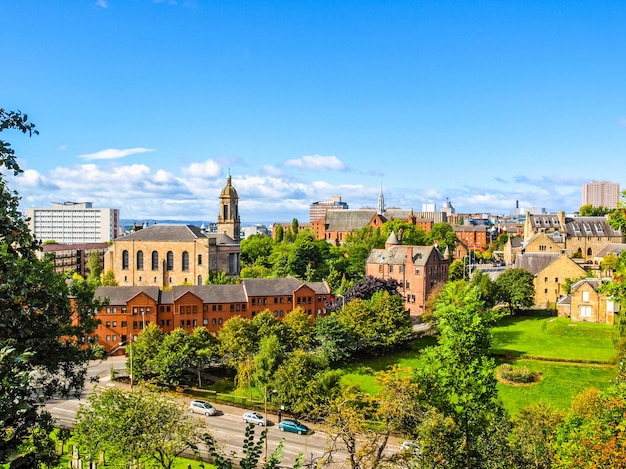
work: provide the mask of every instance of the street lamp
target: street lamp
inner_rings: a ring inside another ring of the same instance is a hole
[[[267,383],[264,387],[264,409],[265,417],[264,415],[265,423],[265,430],[263,431],[267,431],[268,423],[267,404],[268,398],[267,387]],[[268,439],[266,434],[265,441],[265,459],[263,460],[267,461],[268,449]],[[271,393],[276,393],[277,391],[272,389]]]

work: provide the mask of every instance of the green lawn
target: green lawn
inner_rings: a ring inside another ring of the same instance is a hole
[[[510,414],[515,414],[518,410],[531,404],[540,401],[562,410],[567,410],[571,406],[572,397],[584,390],[591,387],[602,389],[610,385],[616,374],[614,366],[596,365],[579,365],[571,363],[544,362],[533,360],[516,360],[513,366],[526,367],[533,371],[541,371],[542,377],[540,382],[525,386],[515,386],[498,383],[499,395]]]
[[[493,342],[492,346],[494,353],[504,356],[542,358],[555,360],[606,363],[612,362],[615,354],[612,342],[613,332],[613,325],[585,323],[573,323],[568,318],[520,317],[503,318],[493,330]]]
[[[503,319],[494,330],[493,350],[497,355],[510,357],[509,361],[517,366],[525,366],[532,370],[541,372],[543,378],[541,382],[528,386],[513,386],[498,384],[499,394],[505,406],[511,414],[528,405],[539,401],[550,404],[560,409],[568,409],[573,396],[590,387],[602,389],[610,384],[615,375],[615,367],[605,365],[611,362],[614,354],[612,342],[613,328],[609,325],[582,323],[574,323],[564,318],[549,318],[543,317],[508,317]],[[364,360],[359,363],[342,367],[345,372],[342,383],[357,384],[368,394],[375,395],[379,390],[372,372],[385,369],[394,364],[413,369],[421,367],[420,350],[436,341],[431,338],[425,341],[419,340],[412,343],[410,349],[383,357],[376,357]],[[516,358],[522,356],[542,357],[549,361]]]

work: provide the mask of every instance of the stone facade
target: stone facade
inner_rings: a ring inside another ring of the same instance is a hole
[[[566,293],[563,289],[566,279],[575,280],[582,278],[586,275],[586,271],[565,254],[551,253],[525,253],[516,257],[515,267],[525,269],[534,275],[535,299],[535,307],[540,308],[555,308],[557,301]]]
[[[540,232],[553,237],[556,243],[562,245],[562,249],[571,257],[581,258],[585,262],[592,262],[595,254],[603,249],[610,243],[623,243],[622,231],[613,229],[608,223],[607,217],[598,216],[580,217],[566,217],[564,212],[558,212],[554,214],[546,214],[532,215],[527,212],[524,230],[524,242],[528,241]]]
[[[400,286],[399,290],[405,301],[405,306],[412,316],[421,316],[424,312],[426,301],[430,293],[438,286],[447,282],[450,262],[450,256],[442,254],[435,246],[404,246],[392,232],[384,249],[373,249],[366,262],[366,275],[385,279],[392,278],[398,281]]]
[[[222,191],[220,197],[220,214],[218,214],[218,233],[210,233],[197,226],[156,224],[137,230],[116,240],[106,253],[104,259],[104,271],[113,270],[118,286],[153,286],[167,288],[178,285],[201,285],[205,283],[210,273],[225,273],[229,276],[238,276],[240,271],[240,226],[238,208],[238,197],[229,175],[226,186]]]
[[[99,299],[108,299],[108,305],[101,308],[97,316],[101,323],[91,338],[91,342],[102,345],[108,353],[115,350],[121,342],[135,340],[143,328],[150,323],[156,323],[166,334],[179,327],[190,333],[197,327],[203,327],[215,334],[228,319],[237,316],[247,319],[252,319],[260,312],[268,310],[278,319],[283,319],[289,312],[298,307],[313,319],[327,314],[326,305],[333,300],[329,285],[325,282],[313,282],[303,283],[293,278],[279,278],[277,279],[244,279],[240,284],[229,285],[176,286],[168,290],[162,290],[157,287],[101,287],[96,290],[95,297]]]
[[[614,323],[614,314],[619,311],[619,303],[597,291],[601,280],[593,278],[586,278],[572,285],[571,289],[571,293],[562,299],[557,306],[559,316],[566,317],[570,317],[572,321],[579,322],[590,322],[610,324]]]

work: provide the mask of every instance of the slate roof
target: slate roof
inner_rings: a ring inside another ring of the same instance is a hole
[[[514,236],[516,237],[511,237],[509,238],[511,247],[514,248],[521,248],[523,243],[523,237],[519,236]]]
[[[366,263],[371,264],[400,265],[412,264],[418,266],[424,266],[432,254],[438,255],[441,261],[443,258],[441,252],[433,246],[417,246],[395,245],[385,249],[372,249]],[[409,251],[412,251],[412,258],[409,262]]]
[[[172,288],[172,303],[179,298],[188,292],[193,294],[202,299],[203,303],[226,303],[237,302],[246,303],[247,301],[243,285],[239,284],[233,284],[231,285],[208,285],[186,286],[176,286]]]
[[[192,241],[199,238],[207,238],[205,234],[199,227],[192,225],[181,225],[155,224],[139,230],[122,237],[116,239],[116,242],[131,241]]]
[[[560,226],[557,214],[537,214],[535,215],[530,215],[530,222],[533,229],[555,230],[560,231],[564,230],[568,236],[575,237],[616,237],[621,236],[621,230],[614,230],[608,223],[608,219],[604,216],[572,217],[565,217],[565,227]]]
[[[278,296],[291,295],[291,293],[303,284],[295,278],[288,277],[286,278],[274,278],[252,279],[246,279],[242,281],[244,288],[244,290],[248,297],[253,296]]]
[[[622,251],[626,250],[626,244],[618,243],[609,243],[608,245],[594,255],[594,257],[604,257],[610,254],[614,254],[615,256],[619,256]]]
[[[139,294],[144,293],[155,301],[159,302],[161,292],[157,286],[146,286],[142,287],[134,286],[126,286],[122,287],[119,286],[115,287],[98,287],[94,294],[95,298],[100,299],[109,298],[109,305],[126,305],[126,303]]]
[[[375,209],[359,209],[355,210],[329,210],[326,215],[326,219],[325,223],[326,227],[326,231],[331,231],[346,232],[358,230],[368,225],[371,220],[377,213]]]
[[[100,287],[96,289],[95,297],[100,299],[109,298],[109,305],[124,305],[137,295],[143,292],[160,304],[172,304],[187,293],[191,293],[201,299],[203,303],[247,303],[250,296],[280,296],[291,295],[299,288],[305,285],[312,289],[316,294],[331,294],[330,290],[325,282],[308,282],[304,283],[294,278],[270,278],[266,279],[244,279],[241,284],[221,285],[174,286],[171,290],[160,290],[155,286],[132,286]]]
[[[586,283],[589,284],[595,289],[599,287],[601,283],[600,279],[596,278],[584,278],[575,283],[571,285],[571,292],[573,292],[579,289],[582,285]]]
[[[536,275],[561,256],[559,253],[525,253],[516,257],[515,262],[515,268],[521,268],[535,275]]]

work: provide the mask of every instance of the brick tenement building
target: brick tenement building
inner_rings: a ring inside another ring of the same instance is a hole
[[[274,279],[245,279],[238,285],[212,285],[176,286],[169,290],[161,290],[156,286],[136,287],[99,287],[94,295],[99,299],[108,298],[108,305],[102,308],[97,316],[101,323],[93,335],[93,342],[103,346],[107,352],[111,352],[122,342],[136,339],[145,325],[155,322],[166,334],[179,327],[191,333],[195,327],[204,327],[215,334],[228,319],[236,316],[251,319],[260,312],[268,310],[278,319],[283,319],[286,314],[298,307],[313,318],[327,314],[326,304],[333,299],[329,285],[325,282],[311,282],[303,283],[294,278],[278,278]]]
[[[405,306],[412,316],[419,316],[424,313],[426,300],[431,292],[438,286],[447,282],[449,267],[451,260],[447,250],[443,255],[436,246],[413,246],[403,245],[392,231],[384,249],[373,249],[366,262],[366,274],[378,278],[394,278],[400,285],[399,291],[405,300]]]

